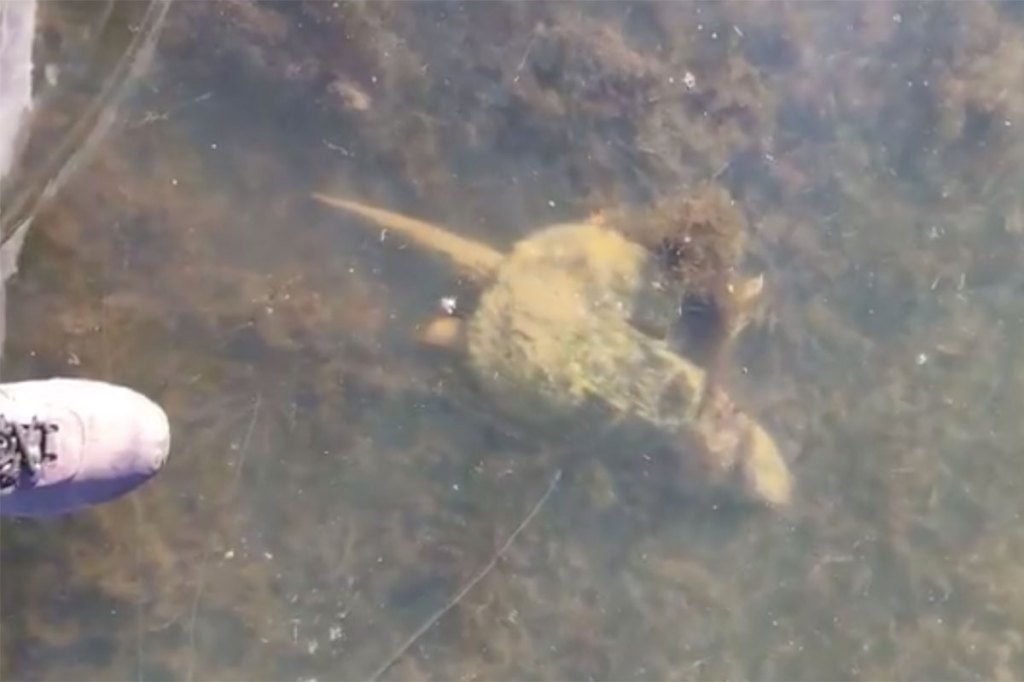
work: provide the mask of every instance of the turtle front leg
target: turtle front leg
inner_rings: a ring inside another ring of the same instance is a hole
[[[465,353],[467,348],[466,329],[466,323],[463,319],[449,315],[438,315],[418,327],[415,336],[416,340],[425,345],[458,353]]]

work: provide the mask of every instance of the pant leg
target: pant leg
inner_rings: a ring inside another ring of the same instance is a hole
[[[37,15],[37,0],[0,1],[0,183],[7,177],[25,141],[27,124],[32,102],[32,57]],[[25,231],[19,227],[13,235],[0,235],[0,335],[0,367],[6,336],[6,281],[16,268],[17,257]],[[0,210],[2,210],[4,197],[0,193]],[[12,236],[14,241],[8,246],[8,241]]]

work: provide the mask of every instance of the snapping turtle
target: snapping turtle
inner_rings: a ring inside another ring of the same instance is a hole
[[[654,253],[598,220],[547,226],[515,244],[508,255],[425,222],[346,199],[314,193],[315,200],[359,216],[402,235],[426,249],[442,253],[482,288],[479,300],[466,318],[442,314],[422,328],[422,341],[460,351],[478,386],[504,415],[542,435],[546,440],[562,440],[578,451],[600,449],[650,458],[655,451],[672,462],[673,485],[692,492],[713,492],[772,507],[784,506],[791,500],[791,475],[771,436],[716,386],[710,386],[707,372],[671,348],[664,334],[677,315],[680,292],[664,274],[664,267]],[[739,304],[758,295],[762,281],[760,277],[730,288]]]

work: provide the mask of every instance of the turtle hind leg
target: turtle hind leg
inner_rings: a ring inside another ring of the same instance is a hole
[[[320,193],[313,193],[312,197],[323,204],[352,213],[409,238],[422,248],[442,253],[449,257],[455,265],[478,281],[492,274],[499,266],[504,256],[498,251],[486,244],[465,238],[441,227],[407,216],[358,202]]]
[[[447,315],[441,315],[433,318],[418,328],[414,338],[423,345],[459,353],[463,353],[467,350],[466,323],[463,319]]]

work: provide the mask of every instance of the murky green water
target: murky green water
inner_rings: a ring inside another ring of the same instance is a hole
[[[542,442],[508,436],[486,412],[455,398],[449,371],[411,340],[416,325],[465,286],[437,260],[387,242],[309,200],[309,192],[328,189],[444,223],[501,246],[547,222],[685,192],[711,177],[731,192],[750,220],[751,263],[768,274],[768,317],[744,339],[728,380],[731,390],[782,438],[799,487],[792,514],[744,516],[672,505],[645,491],[644,478],[585,462],[571,468],[490,572],[388,670],[385,679],[1018,679],[1024,675],[1024,429],[1017,406],[1024,397],[1024,252],[1024,15],[1013,3],[251,3],[239,1],[173,4],[151,65],[88,160],[38,215],[10,296],[5,379],[74,374],[127,383],[154,395],[173,417],[172,459],[157,481],[128,499],[59,522],[3,521],[0,636],[3,679],[365,679],[481,569],[534,507],[564,462]]]

